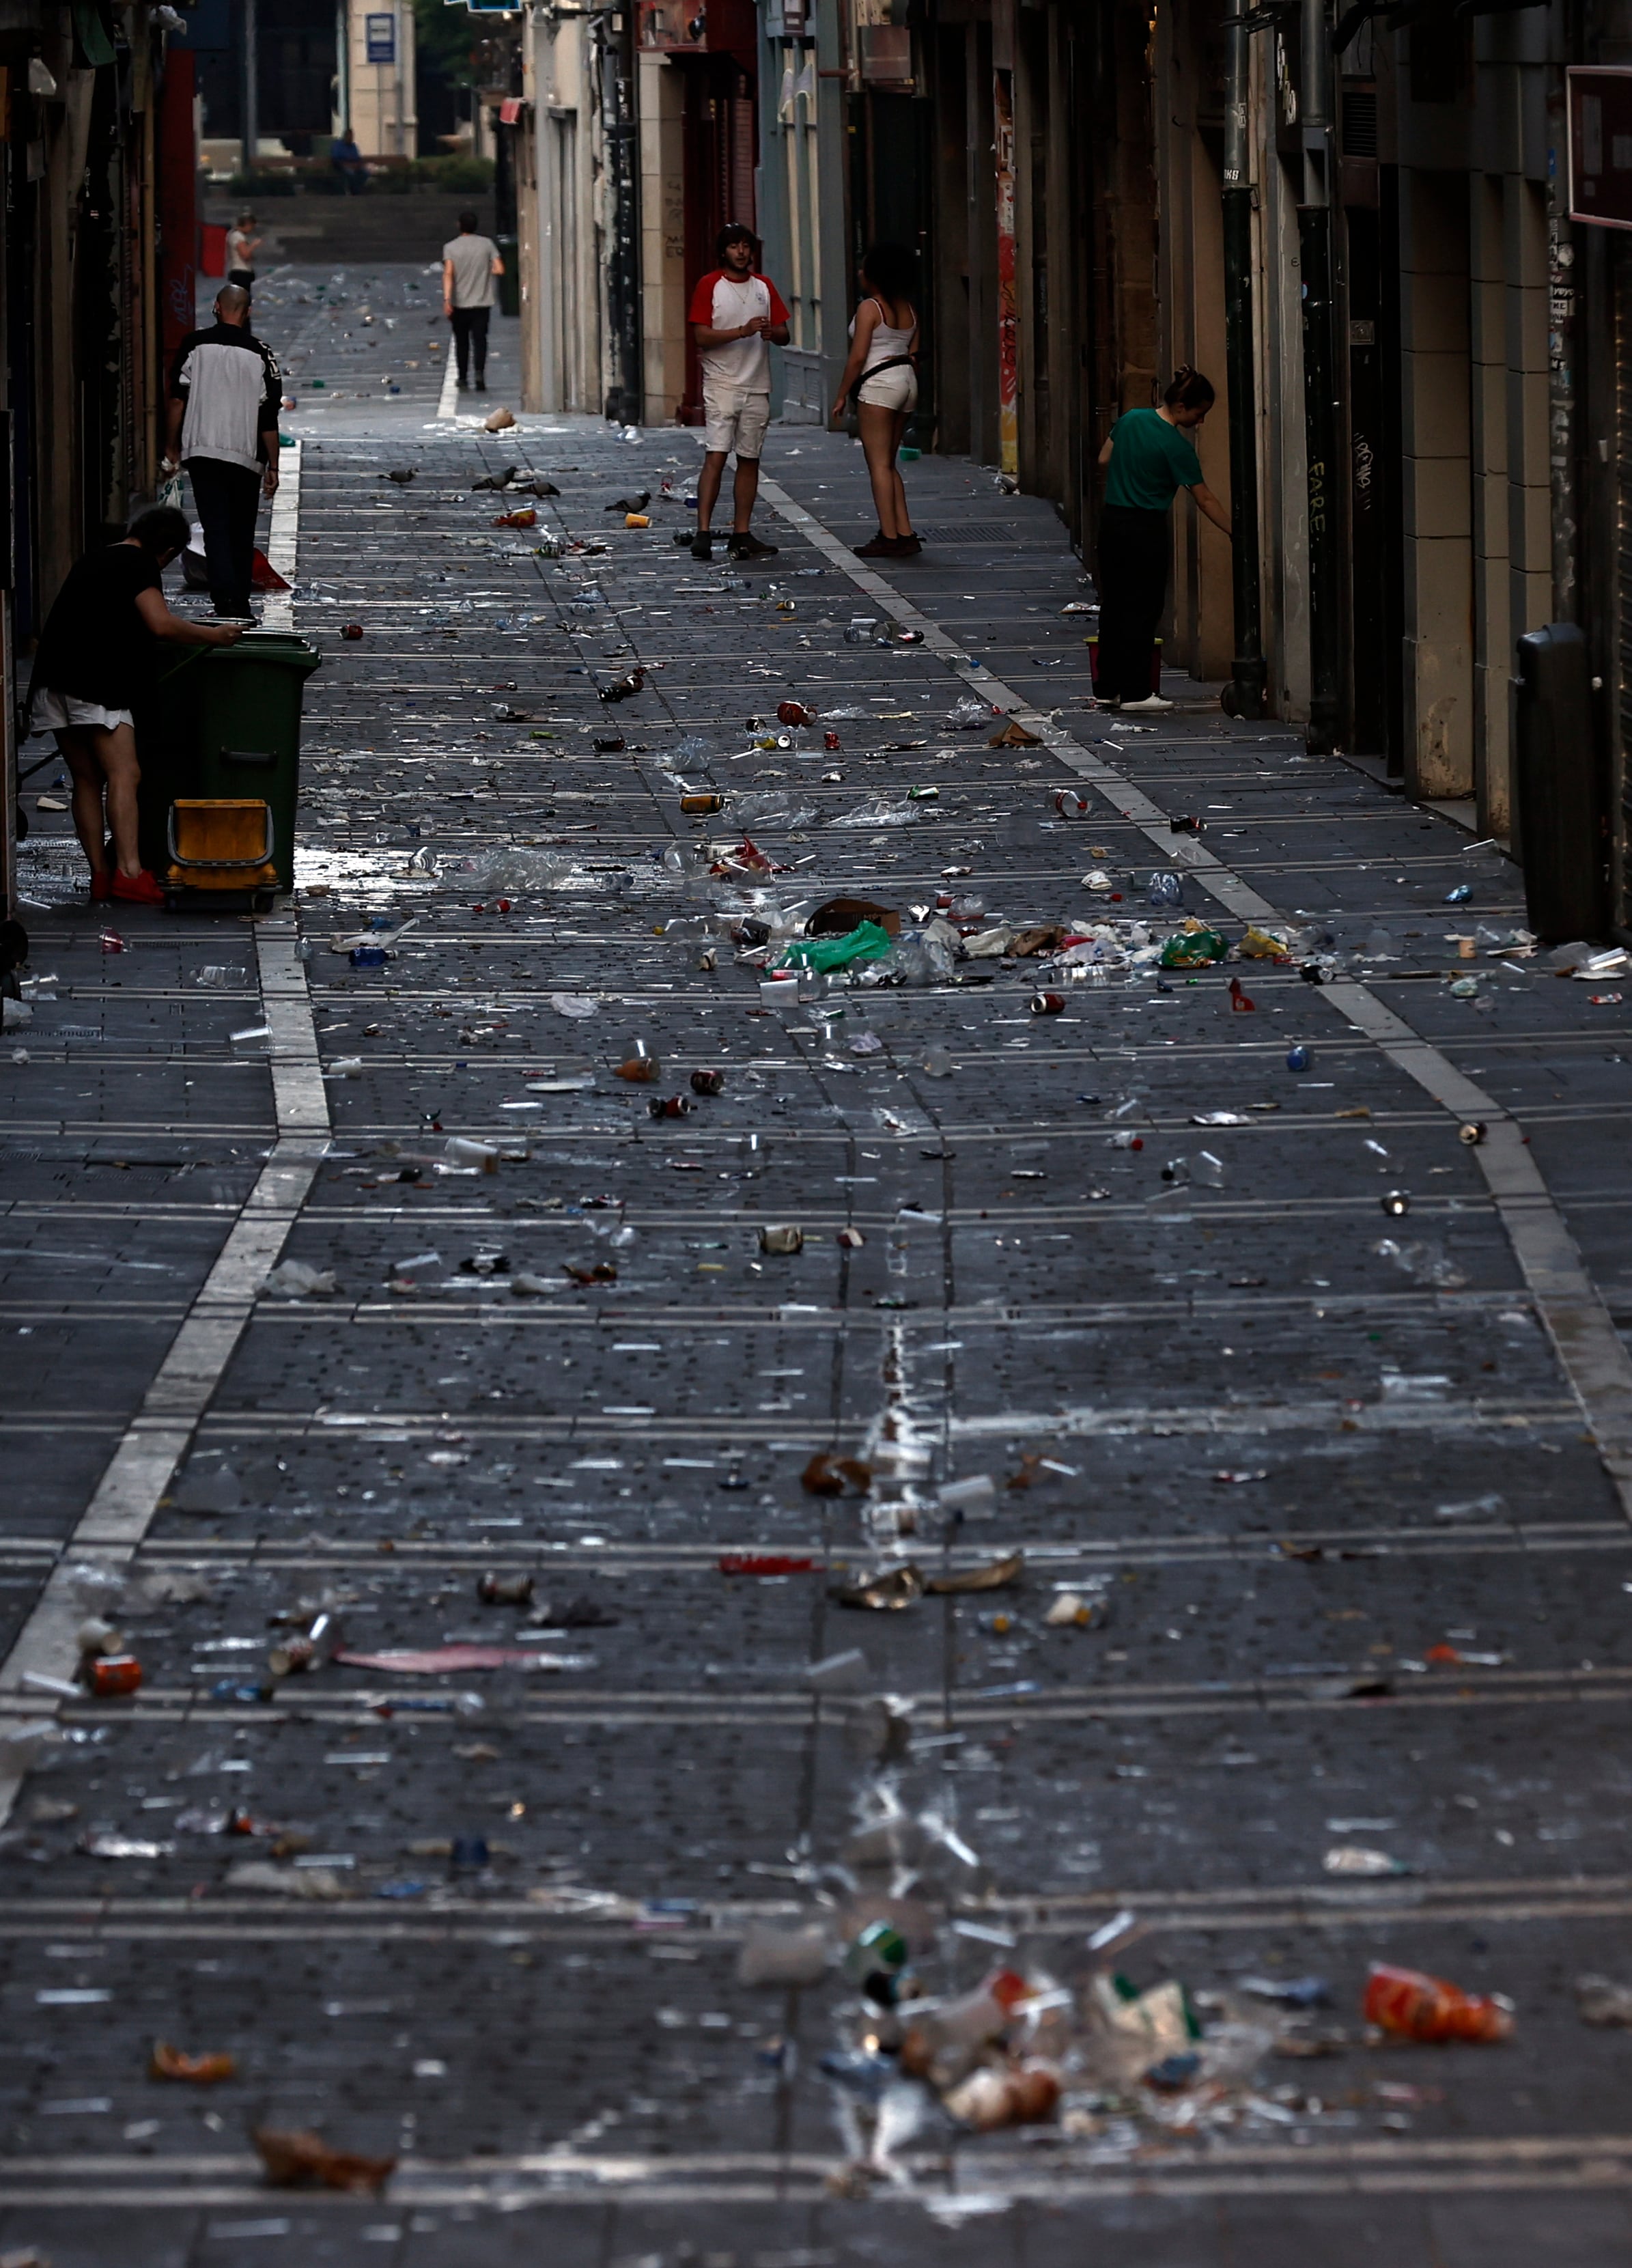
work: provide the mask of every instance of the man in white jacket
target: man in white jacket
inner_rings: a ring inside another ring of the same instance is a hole
[[[229,284],[216,297],[214,326],[188,335],[176,354],[170,380],[165,469],[185,464],[203,533],[212,603],[219,618],[252,620],[250,593],[259,495],[273,496],[278,483],[279,418],[283,381],[275,356],[248,328],[250,302],[248,291]]]

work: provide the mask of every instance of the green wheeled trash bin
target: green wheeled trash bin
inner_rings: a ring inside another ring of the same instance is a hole
[[[292,889],[302,705],[305,679],[320,666],[321,656],[307,641],[292,632],[257,630],[229,647],[183,649],[160,669],[157,692],[137,729],[142,776],[138,796],[141,856],[145,867],[163,880],[172,864],[172,810],[178,799],[255,799],[267,804],[270,821],[270,859],[280,890]]]

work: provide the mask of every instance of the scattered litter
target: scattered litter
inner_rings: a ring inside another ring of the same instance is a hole
[[[981,1566],[928,1579],[923,1586],[930,1594],[982,1593],[1011,1587],[1019,1581],[1025,1570],[1024,1553],[1018,1550]]]
[[[313,2132],[255,2128],[252,2135],[270,2185],[280,2187],[319,2186],[354,2194],[378,2194],[395,2169],[395,2157],[375,2158],[338,2151]],[[514,423],[508,412],[494,413],[505,423]]]
[[[268,1270],[264,1287],[269,1292],[289,1297],[333,1297],[337,1289],[335,1276],[332,1270],[320,1270],[292,1258],[280,1263]]]
[[[582,1670],[594,1666],[592,1657],[553,1655],[526,1649],[460,1643],[426,1649],[408,1649],[367,1653],[341,1649],[332,1658],[337,1665],[404,1675],[433,1675],[515,1668],[533,1671]]]
[[[1322,1862],[1323,1869],[1328,1874],[1348,1877],[1378,1878],[1408,1874],[1410,1870],[1405,1864],[1378,1850],[1364,1845],[1349,1844],[1333,1846],[1325,1852]]]
[[[1364,1999],[1364,2021],[1387,2035],[1424,2042],[1464,2041],[1490,2043],[1505,2040],[1513,2030],[1513,2005],[1503,1996],[1470,1995],[1459,1988],[1425,1973],[1379,1964],[1371,1968]]]
[[[1225,939],[1217,932],[1193,920],[1185,928],[1169,938],[1161,948],[1159,961],[1164,968],[1184,968],[1205,966],[1224,960],[1228,949]]]
[[[938,1489],[937,1500],[942,1511],[965,1518],[991,1517],[997,1510],[996,1483],[990,1474],[979,1474],[958,1482],[945,1484]]]
[[[768,1924],[752,1924],[738,1953],[737,1980],[746,1986],[805,1987],[819,1983],[827,1970],[831,1945],[827,1931],[817,1924],[786,1929]]]
[[[828,1594],[839,1606],[877,1611],[897,1611],[912,1604],[924,1594],[925,1585],[922,1571],[910,1562],[853,1582],[842,1583],[831,1587]]]
[[[266,1860],[246,1860],[230,1866],[223,1885],[227,1893],[249,1892],[283,1896],[308,1902],[332,1903],[355,1896],[355,1888],[336,1870],[323,1866],[302,1868]]]
[[[808,1492],[822,1496],[866,1495],[872,1483],[872,1468],[859,1459],[829,1453],[820,1453],[809,1461],[802,1475],[802,1484]]]
[[[1577,1977],[1574,1987],[1578,2014],[1584,2023],[1599,2028],[1632,2028],[1632,1987],[1597,1975],[1588,1974]]]
[[[1091,1598],[1075,1590],[1064,1590],[1060,1593],[1043,1617],[1045,1626],[1052,1628],[1073,1628],[1087,1629],[1100,1626],[1108,1617],[1108,1609],[1103,1598]]]
[[[236,2059],[231,2053],[217,2052],[192,2056],[160,2040],[153,2043],[148,2066],[150,2077],[157,2080],[186,2081],[201,2085],[217,2084],[235,2077],[237,2069]]]

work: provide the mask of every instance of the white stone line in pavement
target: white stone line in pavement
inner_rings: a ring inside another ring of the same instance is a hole
[[[1326,2143],[1312,2136],[1307,2146],[1224,2146],[1206,2156],[1173,2154],[1127,2170],[1047,2167],[975,2150],[964,2164],[973,2211],[989,2213],[995,2194],[1005,2207],[1022,2198],[1048,2206],[1159,2198],[1264,2199],[1329,2195],[1352,2203],[1360,2197],[1626,2191],[1632,2183],[1624,2136],[1575,2135]],[[584,2208],[586,2200],[637,2210],[717,2205],[788,2207],[828,2201],[840,2160],[790,2153],[720,2153],[712,2157],[639,2159],[564,2152],[559,2156],[481,2161],[481,2168],[402,2159],[393,2179],[391,2209],[499,2210],[510,2220]],[[0,2185],[0,2201],[8,2210],[239,2209],[265,2216],[269,2205],[283,2205],[236,2153],[163,2160],[86,2154],[13,2161]],[[912,2180],[878,2187],[871,2206],[943,2213],[949,2226],[962,2221],[945,2153],[930,2159],[903,2158]],[[356,2214],[356,2199],[319,2191],[298,2198],[300,2215],[309,2225]],[[267,2233],[292,2227],[286,2212],[266,2224]]]
[[[1359,1404],[1334,1396],[1292,1403],[1079,1405],[1014,1409],[950,1419],[952,1440],[1027,1438],[1259,1437],[1312,1432],[1329,1435],[1342,1426],[1367,1436],[1494,1430],[1510,1435],[1579,1422],[1574,1400],[1492,1396],[1477,1400]],[[579,1418],[570,1412],[507,1418],[475,1410],[460,1413],[460,1431],[484,1447],[504,1444],[599,1445],[607,1439],[646,1447],[718,1444],[718,1415],[651,1421],[629,1417]],[[327,1442],[430,1440],[445,1420],[417,1412],[376,1416],[289,1410],[239,1412],[211,1421],[210,1440]],[[781,1428],[733,1418],[731,1436],[737,1444],[793,1443],[801,1454],[831,1442],[832,1427],[814,1422]],[[960,1324],[989,1323],[1009,1334],[1024,1318],[1019,1310],[996,1316],[974,1314]],[[831,1314],[790,1319],[831,1333],[841,1322]],[[326,1306],[324,1312],[355,1321],[373,1320],[369,1310]],[[408,1319],[422,1329],[436,1317],[415,1307]],[[774,1314],[762,1319],[763,1328],[786,1330],[790,1320]],[[509,1310],[480,1311],[489,1323]],[[697,1310],[679,1316],[695,1328]],[[383,1314],[401,1314],[408,1302]],[[294,1312],[311,1321],[307,1307]]]
[[[125,1432],[27,1621],[0,1668],[0,1695],[38,1698],[39,1713],[56,1713],[62,1698],[33,1681],[70,1679],[77,1656],[76,1631],[85,1615],[66,1578],[67,1566],[85,1557],[109,1568],[127,1564],[136,1552],[243,1334],[258,1297],[312,1186],[330,1127],[304,968],[298,958],[294,917],[287,912],[261,922],[255,931],[261,999],[272,1034],[270,1063],[277,1131],[275,1145],[134,1418]],[[0,1822],[10,1815],[22,1776],[0,1774]]]
[[[1458,1120],[1483,1122],[1488,1133],[1474,1152],[1567,1380],[1581,1406],[1626,1516],[1632,1520],[1632,1360],[1514,1117],[1366,986],[1348,979],[1317,989],[1328,1008],[1369,1037],[1382,1054]],[[1187,870],[1234,917],[1251,923],[1277,923],[1284,916],[1194,837],[1173,836],[1168,814],[1128,777],[1018,696],[844,544],[775,481],[761,477],[761,492],[773,508],[893,617],[921,630],[924,641],[979,697],[1007,711],[1074,772],[1095,784],[1122,816],[1136,823],[1169,868]]]
[[[273,500],[266,558],[272,568],[292,585],[296,578],[298,542],[298,522],[303,445],[298,439],[292,446],[279,451],[279,486]],[[261,628],[293,632],[293,591],[268,595],[262,608]]]
[[[436,416],[438,422],[455,423],[458,416],[457,358],[451,330],[445,349],[445,361]]]

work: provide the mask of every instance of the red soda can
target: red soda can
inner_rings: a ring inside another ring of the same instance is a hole
[[[654,1098],[648,1104],[650,1115],[655,1119],[677,1119],[691,1115],[694,1106],[686,1097],[678,1095],[666,1098]]]
[[[689,1077],[689,1084],[694,1093],[700,1095],[718,1095],[724,1092],[725,1081],[723,1071],[716,1069],[693,1071]]]
[[[829,751],[838,751],[841,747],[840,735],[834,731],[828,730],[824,733],[824,747]]]
[[[1033,1015],[1051,1015],[1062,1012],[1067,1005],[1064,995],[1055,991],[1038,991],[1033,996],[1029,1005]]]
[[[776,713],[779,721],[786,726],[806,726],[814,721],[812,712],[801,703],[790,699],[779,703]]]

